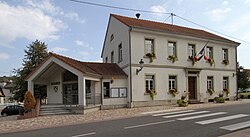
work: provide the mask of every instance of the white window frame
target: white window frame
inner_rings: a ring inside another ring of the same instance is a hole
[[[207,47],[206,50],[206,55],[209,59],[213,59],[213,47]]]
[[[151,53],[154,53],[154,39],[145,38],[145,54],[149,53],[153,54]],[[150,43],[149,44],[149,42],[150,42]]]
[[[194,57],[195,55],[195,44],[188,44],[188,57]]]
[[[155,75],[147,74],[145,76],[145,88],[146,92],[149,90],[155,90]],[[151,83],[152,81],[152,88],[151,86],[150,82]],[[151,77],[153,78],[148,78],[148,76]]]
[[[177,89],[177,76],[169,76],[169,89]]]
[[[229,87],[228,86],[229,82],[229,78],[227,77],[223,77],[223,89],[228,89]]]
[[[168,41],[168,55],[171,56],[177,56],[176,51],[176,42],[170,41]]]
[[[223,48],[222,51],[223,56],[223,60],[228,60],[228,49]]]
[[[207,79],[207,89],[213,89],[214,88],[213,83],[213,77],[212,76],[208,76]]]

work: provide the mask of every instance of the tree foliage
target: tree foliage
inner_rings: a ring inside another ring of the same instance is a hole
[[[243,90],[249,87],[250,87],[250,82],[248,80],[248,75],[247,71],[244,71],[244,67],[239,65],[238,61],[237,63],[237,78],[238,90]]]
[[[16,91],[14,97],[14,99],[19,101],[23,101],[25,92],[27,91],[27,83],[24,79],[34,68],[38,66],[38,64],[42,62],[44,58],[48,55],[47,46],[45,43],[38,40],[35,40],[35,41],[28,45],[26,50],[24,50],[25,53],[22,65],[22,67],[18,69],[14,69],[15,76],[13,78],[13,82],[15,85],[15,86],[14,90]]]

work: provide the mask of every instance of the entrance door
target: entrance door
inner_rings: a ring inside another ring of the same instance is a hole
[[[78,104],[78,85],[77,83],[74,83],[70,84],[63,84],[63,104]]]
[[[189,99],[197,99],[196,92],[196,77],[188,77],[188,87],[189,95]]]

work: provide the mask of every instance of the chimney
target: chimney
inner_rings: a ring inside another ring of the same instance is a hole
[[[140,16],[140,13],[137,13],[136,16],[138,20]]]

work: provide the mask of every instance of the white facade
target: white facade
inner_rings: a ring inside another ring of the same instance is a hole
[[[231,42],[224,42],[217,40],[200,38],[184,35],[173,34],[165,32],[154,31],[149,29],[141,29],[128,26],[123,23],[111,15],[108,26],[102,54],[103,61],[105,62],[107,56],[109,64],[111,61],[111,52],[114,52],[114,63],[117,63],[124,71],[128,76],[128,90],[131,95],[128,101],[132,107],[135,106],[145,106],[155,104],[166,104],[180,98],[184,91],[189,91],[189,83],[191,86],[189,79],[194,78],[194,90],[192,98],[189,96],[191,100],[196,100],[202,102],[206,102],[210,99],[212,99],[220,93],[223,93],[226,98],[232,99],[235,95],[237,87],[236,82],[236,53],[238,44]],[[195,45],[195,52],[198,54],[207,42],[208,41],[207,47],[212,47],[212,51],[214,62],[212,65],[207,61],[202,58],[201,60],[193,64],[188,58],[188,44],[192,44]],[[154,97],[154,101],[152,101],[145,89],[146,87],[145,83],[146,75],[154,75],[154,89],[156,93]],[[145,39],[153,39],[154,51],[155,56],[152,63],[150,63],[150,59],[146,55]],[[176,51],[177,59],[174,63],[169,58],[169,53],[168,42],[176,42]],[[176,87],[178,94],[174,97],[169,92],[169,76],[176,76]],[[213,89],[216,92],[212,95],[208,94],[207,81],[208,77],[212,77]],[[223,76],[227,79],[228,88],[230,91],[227,96],[223,91]],[[228,53],[228,60],[229,62],[226,66],[223,62],[223,49],[226,49]],[[122,44],[122,55],[123,59],[121,63],[118,60],[118,47],[121,42]],[[139,62],[142,58],[144,62],[144,67],[138,75],[136,73],[136,69],[139,69]],[[114,35],[112,41],[110,40],[112,35]]]

